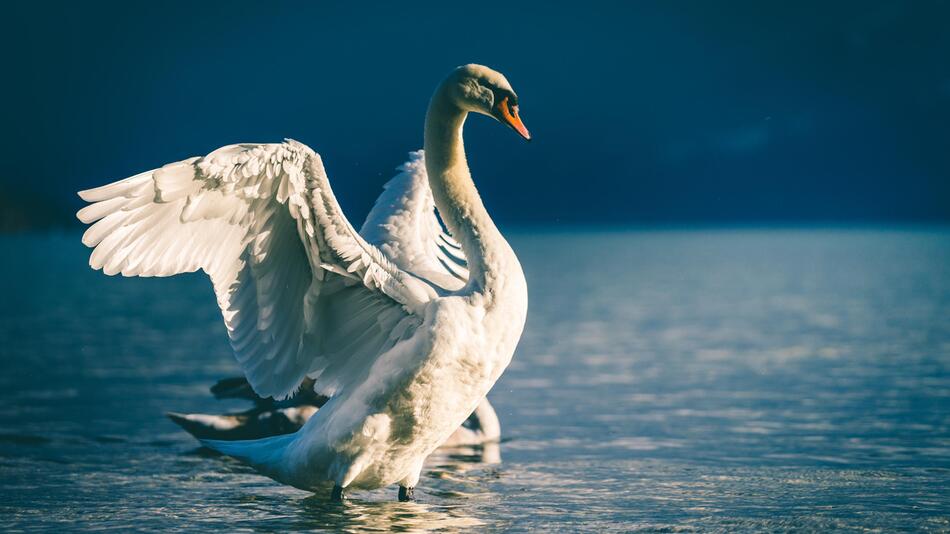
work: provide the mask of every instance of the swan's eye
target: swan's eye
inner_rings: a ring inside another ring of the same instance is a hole
[[[530,135],[519,116],[517,102],[513,95],[505,95],[495,106],[492,111],[492,115],[501,122],[509,126],[519,133],[525,140],[530,140]]]
[[[496,107],[501,111],[505,111],[511,114],[516,114],[518,107],[518,102],[516,97],[510,94],[502,93],[496,93],[495,101],[496,103]]]

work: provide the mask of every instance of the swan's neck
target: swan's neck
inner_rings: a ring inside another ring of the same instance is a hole
[[[488,214],[476,189],[467,164],[462,137],[463,128],[468,112],[459,108],[440,87],[432,98],[426,117],[424,146],[426,168],[436,207],[443,221],[455,239],[461,244],[467,259],[471,285],[489,294],[493,293],[491,286],[497,283],[513,253]]]

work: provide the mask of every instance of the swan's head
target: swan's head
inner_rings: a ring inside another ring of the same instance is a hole
[[[443,88],[448,90],[450,96],[461,109],[489,116],[510,127],[527,140],[531,138],[529,132],[520,119],[518,111],[518,98],[507,79],[500,73],[490,68],[475,64],[469,64],[456,68],[443,84]]]

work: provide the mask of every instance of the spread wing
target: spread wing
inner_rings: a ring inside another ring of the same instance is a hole
[[[110,275],[139,276],[165,276],[202,269],[210,275],[237,360],[256,393],[283,399],[293,394],[306,375],[316,379],[315,391],[330,396],[353,381],[383,352],[412,333],[421,321],[419,312],[436,293],[430,286],[399,268],[376,247],[361,237],[346,220],[331,190],[320,156],[306,146],[289,139],[286,143],[225,146],[204,157],[185,160],[105,186],[79,193],[89,204],[78,213],[79,220],[92,225],[83,236],[83,243],[94,248],[89,265]]]
[[[436,214],[433,198],[425,168],[423,151],[410,152],[410,159],[398,169],[400,173],[388,182],[360,230],[362,236],[386,254],[388,258],[401,268],[435,284],[447,291],[457,290],[464,286],[469,276],[466,259],[459,244],[445,231]]]

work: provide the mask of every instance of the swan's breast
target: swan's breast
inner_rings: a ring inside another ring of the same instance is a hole
[[[379,487],[397,482],[410,475],[435,448],[451,435],[474,410],[509,363],[522,331],[527,303],[523,279],[507,285],[508,292],[490,306],[485,295],[450,296],[431,301],[426,310],[426,318],[413,337],[395,347],[375,363],[368,379],[339,406],[334,406],[335,415],[329,444],[337,457],[331,470],[354,487]]]
[[[407,476],[472,413],[509,361],[513,347],[510,332],[500,331],[492,314],[470,299],[463,297],[448,297],[433,302],[428,311],[422,334],[427,337],[426,342],[416,347],[427,347],[426,353],[409,369],[380,396],[379,415],[373,415],[373,433],[361,427],[351,435],[353,443],[338,444],[337,450],[359,451],[350,464],[358,467],[360,473],[351,480],[354,487],[373,487],[394,483]],[[383,419],[386,423],[384,432],[375,431]]]

